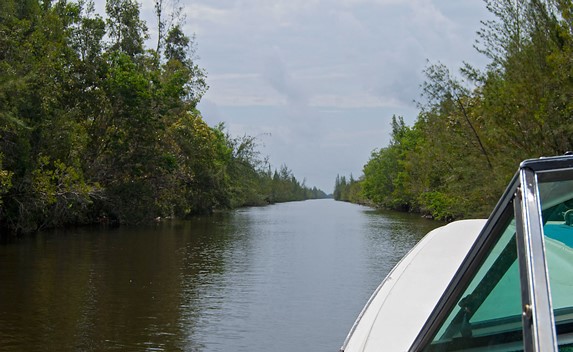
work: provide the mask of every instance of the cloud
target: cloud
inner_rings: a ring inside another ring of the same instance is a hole
[[[320,95],[314,96],[310,104],[311,107],[328,108],[374,108],[378,107],[382,108],[395,107],[399,107],[404,105],[400,100],[390,97],[380,97],[369,94],[364,94],[360,95],[357,94],[353,95],[342,96],[338,95]]]
[[[301,178],[311,175],[307,184],[330,188],[336,173],[352,172],[358,176],[372,149],[384,147],[388,141],[389,124],[392,114],[403,115],[407,121],[414,121],[417,112],[413,100],[418,98],[426,60],[443,63],[454,69],[464,61],[480,60],[472,46],[479,23],[487,12],[481,0],[447,1],[429,0],[195,0],[187,4],[182,0],[187,20],[185,29],[188,34],[196,33],[200,66],[207,70],[209,89],[200,106],[208,123],[225,121],[233,134],[263,135],[270,132],[271,138],[264,137],[266,147],[262,152],[270,154],[275,164],[285,163]],[[152,0],[144,0],[143,6],[149,27],[153,30]]]
[[[423,68],[427,58],[455,52],[456,24],[430,0],[321,0],[278,0],[274,1],[250,0],[231,2],[225,7],[204,0],[195,2],[188,10],[191,26],[198,29],[200,55],[210,60],[201,62],[209,72],[224,72],[209,79],[211,88],[206,97],[223,105],[271,105],[324,106],[330,102],[332,107],[380,106],[413,105],[412,101],[417,98]],[[236,76],[227,75],[225,71],[231,69]],[[260,84],[272,89],[260,89]]]
[[[299,107],[306,106],[308,100],[301,85],[294,81],[291,75],[288,71],[279,49],[275,47],[269,55],[267,56],[262,74],[263,79],[280,94],[284,96],[288,105]]]
[[[207,23],[215,25],[224,25],[233,19],[233,14],[232,7],[224,8],[218,8],[208,4],[203,4],[196,2],[185,8],[186,17],[191,21],[191,26],[196,26],[197,31],[203,32],[204,30],[202,23]]]

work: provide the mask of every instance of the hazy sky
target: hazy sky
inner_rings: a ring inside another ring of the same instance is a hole
[[[211,125],[224,121],[231,134],[257,136],[261,144],[260,151],[269,157],[274,168],[286,164],[300,181],[306,179],[306,186],[317,186],[330,194],[337,174],[359,176],[373,149],[388,145],[391,115],[401,115],[409,125],[418,116],[415,101],[420,99],[420,85],[424,79],[422,72],[427,63],[443,63],[455,70],[465,61],[482,67],[488,61],[473,48],[481,21],[489,17],[482,0],[180,0],[186,15],[185,31],[189,34],[195,33],[200,66],[206,69],[210,88],[199,106],[205,121]],[[156,25],[153,15],[153,0],[142,0],[142,12],[153,38]],[[103,12],[104,0],[96,0],[96,7]]]

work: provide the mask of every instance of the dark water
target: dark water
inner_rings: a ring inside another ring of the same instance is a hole
[[[318,200],[244,209],[186,222],[166,222],[146,228],[82,229],[43,233],[30,238],[0,245],[0,351],[103,351],[337,351],[360,310],[372,292],[397,261],[427,232],[440,224],[406,214],[376,211],[369,208],[330,200]]]

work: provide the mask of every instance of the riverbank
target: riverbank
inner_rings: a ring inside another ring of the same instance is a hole
[[[75,229],[84,227],[88,228],[92,227],[111,228],[122,226],[131,226],[148,225],[161,222],[167,220],[173,220],[177,221],[194,219],[198,217],[211,216],[218,213],[226,213],[237,209],[241,209],[253,207],[264,207],[284,203],[318,199],[328,199],[328,196],[318,193],[310,193],[311,198],[299,197],[292,197],[289,199],[273,199],[267,198],[263,200],[247,202],[234,207],[220,208],[213,208],[206,212],[197,212],[189,214],[183,217],[179,217],[173,214],[165,215],[150,216],[136,223],[124,222],[115,214],[101,211],[95,216],[86,216],[82,222],[71,222],[58,225],[45,226],[28,231],[15,231],[9,227],[0,227],[0,240],[16,237],[20,237],[47,230],[62,229]]]

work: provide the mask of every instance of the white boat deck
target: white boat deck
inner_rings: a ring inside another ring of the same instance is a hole
[[[424,237],[395,267],[376,290],[357,320],[341,350],[346,352],[365,351],[407,351],[430,314],[485,224],[486,220],[463,220],[454,222],[434,230]]]

